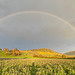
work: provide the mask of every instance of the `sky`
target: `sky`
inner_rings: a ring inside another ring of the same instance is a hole
[[[41,48],[48,48],[58,52],[63,53],[70,51],[75,51],[75,0],[0,0],[0,46],[3,50],[3,48],[7,48],[11,49],[18,48],[20,50],[27,50]]]

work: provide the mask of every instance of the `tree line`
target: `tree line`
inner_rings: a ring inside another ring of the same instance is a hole
[[[15,56],[19,56],[20,55],[20,51],[16,48],[12,50],[7,49],[9,48],[5,48],[2,50],[0,47],[0,51],[4,51],[7,52],[5,53],[11,55]]]

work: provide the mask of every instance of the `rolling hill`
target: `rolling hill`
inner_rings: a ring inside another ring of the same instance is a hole
[[[21,51],[20,49],[20,53],[22,53],[22,55],[25,54],[23,55],[27,54],[25,55],[33,57],[46,58],[64,58],[68,57],[68,55],[62,54],[57,52],[50,49],[44,48],[40,48],[38,49],[34,49],[25,51]]]
[[[29,50],[19,50],[16,48],[12,50],[8,50],[6,47],[5,50],[0,51],[0,58],[68,58],[68,55],[62,54],[57,52],[50,49],[44,48],[35,49]]]

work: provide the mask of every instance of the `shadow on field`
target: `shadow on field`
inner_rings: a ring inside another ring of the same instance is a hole
[[[34,61],[32,64],[31,75],[36,75],[37,70],[38,71],[36,67]]]

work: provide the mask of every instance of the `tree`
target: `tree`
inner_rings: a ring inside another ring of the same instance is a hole
[[[14,49],[9,51],[8,53],[14,56],[16,56],[20,55],[20,51],[16,48]],[[7,51],[7,49],[3,49],[6,51]]]
[[[1,51],[2,51],[1,47],[0,50]]]
[[[66,54],[65,56],[63,53],[62,58],[66,58]]]
[[[9,52],[9,49],[8,48],[4,48],[4,51]]]
[[[13,50],[13,55],[20,55],[20,53],[18,49],[16,48],[14,49]]]

